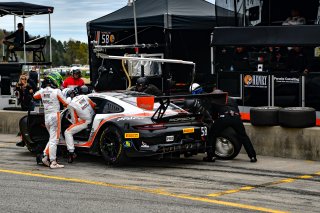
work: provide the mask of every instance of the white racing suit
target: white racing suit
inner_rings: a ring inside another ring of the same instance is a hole
[[[34,94],[34,99],[42,99],[43,105],[44,105],[45,125],[49,133],[50,137],[48,142],[44,151],[44,155],[49,156],[50,162],[55,161],[56,159],[57,144],[58,144],[60,136],[60,102],[65,106],[67,106],[67,101],[63,96],[60,89],[54,89],[50,87],[46,87],[41,89]]]
[[[85,95],[80,95],[75,97],[74,97],[70,103],[69,102],[68,108],[70,112],[73,123],[65,132],[65,139],[67,146],[68,151],[72,153],[73,151],[74,153],[74,142],[73,135],[77,133],[86,128],[92,122],[92,118],[95,114],[94,110],[95,104],[92,100]]]

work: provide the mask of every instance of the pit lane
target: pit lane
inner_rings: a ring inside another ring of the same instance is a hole
[[[91,211],[98,212],[104,211],[139,212],[161,212],[165,211],[174,212],[246,212],[254,211],[271,212],[318,212],[320,205],[318,201],[320,196],[320,162],[258,156],[257,164],[250,164],[246,155],[239,155],[234,161],[218,161],[214,163],[206,163],[201,161],[202,155],[197,156],[186,159],[163,160],[141,159],[133,162],[128,166],[120,168],[113,168],[105,165],[102,158],[86,155],[80,155],[73,164],[65,164],[66,168],[58,170],[51,170],[45,167],[36,165],[34,156],[28,152],[26,148],[16,147],[14,143],[20,139],[12,135],[0,135],[0,191],[0,205],[4,211],[45,211],[49,208],[56,212],[66,210],[70,212],[78,211],[83,212]],[[66,163],[66,159],[61,159],[61,163]]]

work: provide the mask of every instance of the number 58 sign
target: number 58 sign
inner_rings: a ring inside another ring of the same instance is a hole
[[[115,41],[115,36],[109,32],[106,32],[96,31],[96,40],[98,43],[99,44],[104,45],[113,44]]]

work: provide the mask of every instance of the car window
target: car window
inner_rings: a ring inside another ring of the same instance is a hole
[[[120,106],[110,101],[108,101],[106,100],[103,107],[102,113],[106,114],[107,113],[120,113],[124,111],[124,109]]]
[[[91,100],[96,104],[95,109],[96,114],[102,114],[103,110],[104,106],[103,108],[105,102],[107,101],[104,99],[103,99],[96,97],[90,97]]]

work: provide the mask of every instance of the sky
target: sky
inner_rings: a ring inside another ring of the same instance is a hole
[[[87,22],[108,14],[121,8],[127,5],[128,0],[14,0],[19,1],[36,4],[50,6],[54,7],[54,11],[51,17],[51,29],[52,37],[63,42],[71,39],[80,41],[87,42],[87,37],[86,24]],[[49,15],[38,15],[40,16],[35,16],[25,19],[25,28],[31,36],[44,36],[49,35]],[[0,29],[4,29],[8,31],[14,31],[14,16],[5,16],[0,18]],[[17,17],[16,23],[22,22],[21,18]],[[207,0],[212,3],[216,0]],[[1,2],[9,2],[8,0],[0,1]],[[181,0],[182,5],[185,0]]]

